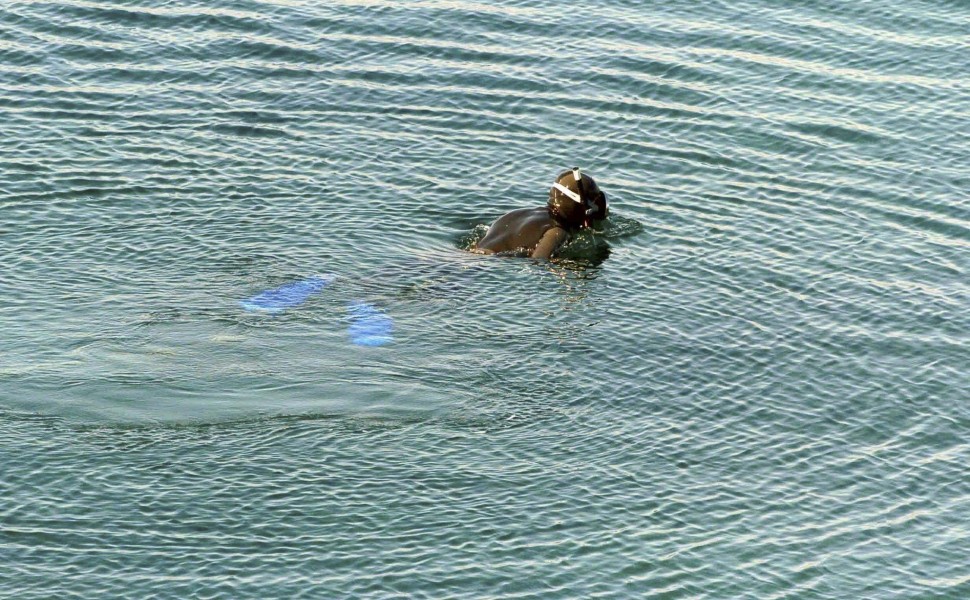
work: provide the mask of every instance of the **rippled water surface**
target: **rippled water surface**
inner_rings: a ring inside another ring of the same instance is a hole
[[[593,598],[969,598],[970,589],[970,5],[964,2],[638,2],[288,1],[5,0],[0,18],[0,598]],[[553,262],[476,256],[465,250],[503,211],[542,204],[555,174],[575,164],[594,176],[611,199],[612,217],[602,230],[580,236]],[[238,300],[314,274],[336,274],[334,283],[302,305],[273,317],[245,312]],[[354,302],[368,302],[394,320],[394,342],[373,348],[351,344],[348,328]]]

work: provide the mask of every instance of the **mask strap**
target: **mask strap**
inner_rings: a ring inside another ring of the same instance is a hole
[[[554,188],[575,202],[582,204],[582,199],[580,195],[564,186],[558,182],[555,182],[552,187]]]

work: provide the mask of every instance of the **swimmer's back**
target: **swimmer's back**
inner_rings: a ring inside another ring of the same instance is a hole
[[[487,254],[517,251],[527,252],[531,256],[547,258],[568,235],[550,215],[546,207],[515,209],[493,222],[486,234],[477,244],[475,250]]]

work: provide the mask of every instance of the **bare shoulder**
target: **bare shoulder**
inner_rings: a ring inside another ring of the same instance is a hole
[[[537,217],[543,216],[546,212],[533,208],[523,208],[513,210],[501,216],[493,223],[491,227],[502,226],[511,226],[524,224],[536,220]]]
[[[517,209],[503,215],[493,222],[485,236],[479,241],[476,247],[478,251],[484,250],[496,253],[514,251],[520,249],[528,251],[534,249],[549,228],[556,224],[550,217],[545,207],[533,208]]]

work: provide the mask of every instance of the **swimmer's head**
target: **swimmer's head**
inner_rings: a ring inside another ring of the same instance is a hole
[[[576,228],[587,227],[593,221],[598,221],[604,219],[608,216],[608,205],[605,194],[598,187],[594,180],[589,176],[580,172],[578,167],[560,174],[550,190],[547,207],[552,217],[559,223],[568,228]]]

